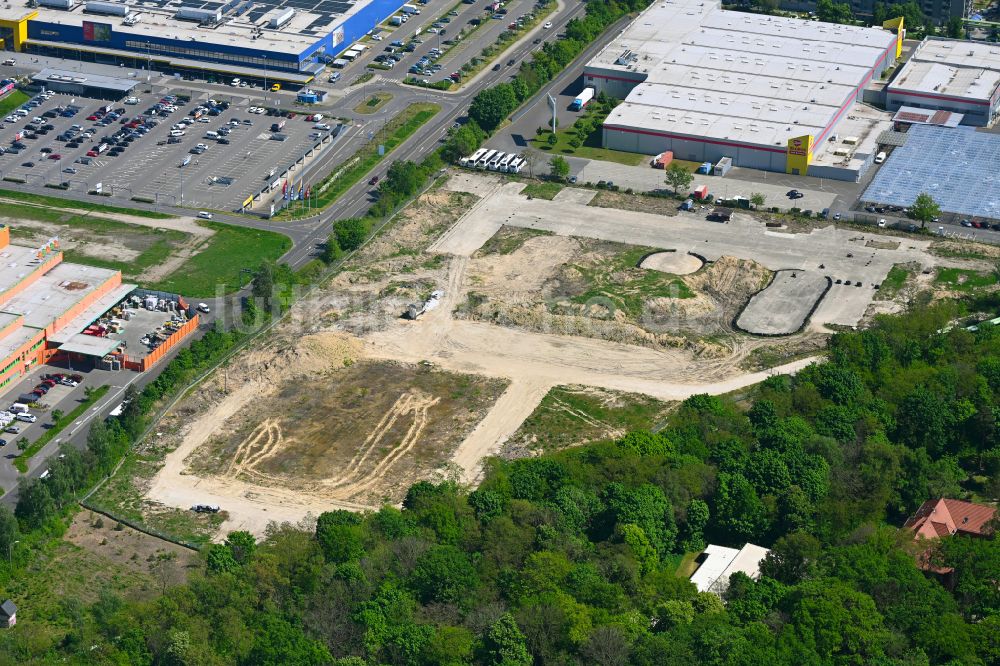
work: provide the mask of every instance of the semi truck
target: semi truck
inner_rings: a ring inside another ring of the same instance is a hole
[[[589,86],[584,88],[582,92],[577,96],[571,105],[571,109],[577,111],[581,110],[593,99],[595,92],[594,88]]]

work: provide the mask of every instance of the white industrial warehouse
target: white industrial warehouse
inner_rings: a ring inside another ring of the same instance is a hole
[[[613,110],[604,123],[603,140],[607,148],[653,155],[670,150],[677,159],[714,163],[728,156],[736,166],[856,181],[875,157],[877,132],[887,127],[885,116],[858,104],[867,85],[895,63],[901,38],[891,31],[721,10],[719,1],[672,0],[655,2],[585,67],[585,84],[625,101]]]
[[[917,47],[886,89],[886,105],[889,110],[897,110],[903,106],[942,110],[963,114],[963,124],[983,126],[990,125],[1000,112],[1000,45],[929,37]]]

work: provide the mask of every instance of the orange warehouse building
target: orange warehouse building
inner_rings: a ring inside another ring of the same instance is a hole
[[[136,288],[134,284],[123,284],[120,271],[63,262],[56,238],[37,249],[10,244],[10,229],[4,225],[0,230],[0,360],[0,390],[4,389],[39,363],[44,363],[61,351],[72,351],[83,331],[89,324],[112,308]]]

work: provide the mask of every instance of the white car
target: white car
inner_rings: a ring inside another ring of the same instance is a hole
[[[552,22],[547,22],[543,25],[543,29],[547,30],[551,28],[552,28]]]
[[[28,413],[21,413],[16,416],[17,420],[24,422],[30,423],[34,423],[37,421],[37,417],[35,415]]]
[[[885,218],[880,218],[878,221],[877,226],[880,228],[885,228],[887,224],[887,222]]]
[[[210,307],[205,303],[199,303],[197,306],[197,310],[204,313],[210,313]]]
[[[197,216],[198,218],[205,219],[209,219],[209,220],[213,219],[213,215],[211,212],[205,211],[200,211]]]

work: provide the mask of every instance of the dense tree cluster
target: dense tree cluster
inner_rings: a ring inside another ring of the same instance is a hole
[[[773,664],[986,665],[1000,661],[1000,541],[957,536],[944,540],[932,554],[935,564],[955,568],[953,590],[917,569],[911,539],[895,527],[926,499],[940,495],[996,497],[1000,488],[1000,328],[945,330],[953,312],[942,306],[906,317],[881,319],[867,332],[836,334],[829,346],[829,359],[792,377],[776,375],[736,400],[699,395],[684,401],[658,433],[643,432],[534,459],[492,462],[482,485],[471,493],[451,483],[418,483],[409,490],[402,510],[390,507],[365,515],[336,511],[320,515],[314,531],[277,526],[261,544],[241,531],[205,551],[205,571],[150,602],[126,602],[109,595],[67,625],[64,641],[44,647],[32,642],[30,630],[0,636],[0,653],[140,664],[524,665],[537,664]],[[758,581],[734,574],[722,601],[675,573],[684,553],[698,552],[707,542],[738,546],[749,540],[771,548]],[[0,515],[0,540],[16,528]]]

